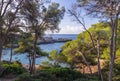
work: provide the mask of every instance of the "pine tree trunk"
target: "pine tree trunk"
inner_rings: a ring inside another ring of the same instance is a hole
[[[32,73],[31,67],[32,67],[31,61],[32,63],[31,59],[31,55],[30,52],[28,57],[29,61],[29,72]]]
[[[10,62],[12,62],[13,50],[13,44],[11,40],[11,48],[10,52],[11,50],[10,57]]]
[[[81,54],[83,59],[87,66],[89,70],[91,75],[92,75],[92,70],[90,66],[85,57],[84,54],[83,55],[80,51],[76,51],[80,54]]]
[[[1,38],[0,41],[0,76],[2,76],[4,69],[3,71],[2,62],[2,50],[3,46]]]
[[[34,50],[32,57],[32,65],[31,70],[32,68],[32,74],[36,73],[35,72],[35,66],[36,54],[36,49],[37,41],[38,37],[36,32],[35,35],[35,37],[33,50]]]
[[[1,38],[0,41],[0,65],[1,67],[2,58],[2,54],[3,44]]]
[[[98,56],[97,54],[98,66],[98,75],[101,81],[103,81],[103,78],[101,70],[100,61],[100,43],[99,38],[98,36],[97,43],[97,50]]]
[[[114,23],[111,28],[112,30],[112,34],[110,44],[110,58],[109,71],[109,81],[112,81],[113,75],[114,64],[116,53],[116,43],[117,39],[116,41],[117,37],[117,33],[118,21],[118,15],[117,13],[115,21],[114,22]]]

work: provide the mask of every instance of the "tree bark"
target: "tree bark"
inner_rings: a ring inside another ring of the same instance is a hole
[[[3,46],[1,38],[0,41],[0,65],[1,67],[2,57],[2,50]]]
[[[28,60],[29,58],[29,72],[32,73],[31,68],[32,67],[32,63],[30,62],[32,62],[31,58],[31,54],[29,52]]]
[[[97,53],[98,66],[98,75],[101,80],[102,81],[103,81],[103,78],[101,70],[100,59],[100,45],[99,36],[97,39],[97,51],[98,55]]]
[[[11,50],[10,57],[10,62],[12,62],[13,50],[13,44],[11,40],[11,48],[10,52]]]
[[[4,69],[3,71],[2,62],[2,54],[3,44],[1,38],[0,41],[0,76],[2,76]]]
[[[114,29],[112,29],[112,34],[110,42],[110,57],[109,70],[109,81],[112,81],[113,72],[114,62],[113,56],[114,58],[113,53],[113,43],[114,33]]]
[[[92,70],[90,66],[85,57],[80,51],[76,51],[80,54],[81,54],[84,61],[88,67],[91,75],[92,75]]]
[[[85,23],[84,23],[84,18],[81,17],[82,21],[79,19],[79,17],[78,18],[76,14],[72,13],[72,11],[69,10],[70,14],[72,14],[76,19],[83,27],[85,31],[89,34],[93,46],[94,48],[96,53],[98,54],[98,52],[95,46],[94,41],[91,33],[86,29]],[[100,62],[98,61],[98,70],[101,70],[101,69],[99,69],[101,67],[99,66]],[[98,77],[101,77],[101,80],[103,81],[103,78],[102,78],[102,73],[101,76],[98,75]],[[99,58],[97,58],[99,60]],[[82,21],[83,21],[83,22]],[[98,56],[98,55],[97,56]],[[98,72],[99,72],[99,71]],[[99,74],[99,73],[98,73]]]
[[[114,64],[116,53],[116,44],[117,34],[118,20],[118,15],[117,13],[116,18],[114,21],[113,25],[111,25],[111,30],[112,28],[111,32],[112,32],[110,43],[110,57],[109,70],[109,81],[112,81],[113,74]]]
[[[37,34],[37,30],[36,30],[34,43],[33,52],[34,50],[32,57],[32,62],[31,73],[34,74],[35,72],[35,66],[36,54],[36,48],[38,36]]]

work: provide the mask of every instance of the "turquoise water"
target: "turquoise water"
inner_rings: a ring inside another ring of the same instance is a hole
[[[50,44],[43,44],[39,45],[43,51],[49,52],[53,50],[57,50],[60,51],[62,45],[66,44],[64,43],[52,43]],[[13,56],[13,61],[17,60],[23,63],[24,64],[28,64],[29,63],[28,60],[27,55],[26,57],[27,53],[21,54],[23,53],[18,53]],[[76,34],[51,34],[46,36],[51,36],[55,39],[60,38],[69,38],[73,40],[74,40],[78,37],[77,36]],[[3,52],[2,60],[9,60],[10,54],[10,49],[4,49]],[[47,57],[39,57],[41,58],[36,58],[36,64],[40,64],[42,62],[47,60]]]

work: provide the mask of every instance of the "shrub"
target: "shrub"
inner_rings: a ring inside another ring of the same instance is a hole
[[[2,74],[5,75],[12,73],[15,74],[20,74],[26,71],[24,69],[21,64],[22,63],[20,63],[16,61],[12,63],[9,63],[3,62],[2,65],[5,69],[4,73]]]
[[[66,68],[48,68],[50,69],[40,70],[36,73],[37,74],[30,76],[32,75],[25,73],[27,74],[23,74],[18,77],[15,81],[98,81],[96,77],[92,77],[94,76],[88,78],[88,77],[85,76],[87,75],[82,74],[79,72]]]
[[[32,81],[32,79],[29,73],[23,73],[25,74],[21,74],[15,81]]]
[[[49,75],[51,75],[53,76],[51,77],[62,78],[62,81],[72,81],[76,79],[76,78],[85,77],[84,75],[83,75],[79,72],[71,70],[67,68],[49,68],[51,69],[41,70],[40,70],[39,74],[42,75],[40,74],[45,73]],[[47,77],[49,78],[48,75]]]

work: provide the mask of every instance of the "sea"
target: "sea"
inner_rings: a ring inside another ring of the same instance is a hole
[[[45,44],[41,44],[39,45],[43,52],[44,51],[49,53],[53,50],[57,50],[60,51],[61,50],[61,46],[65,44],[65,42],[58,42],[60,43],[55,43]],[[22,63],[23,64],[29,64],[28,57],[27,58],[27,53],[16,53],[18,54],[12,53],[14,54],[12,58],[12,61],[18,61]],[[66,38],[74,40],[76,39],[78,34],[47,34],[43,36],[48,37],[53,37],[53,39],[64,38]],[[10,57],[10,49],[8,48],[6,49],[4,49],[2,53],[3,53],[2,56],[2,60],[6,60],[9,61]],[[43,56],[42,57],[36,58],[36,64],[40,64],[44,61],[48,61],[47,57]],[[13,51],[14,53],[14,50]]]

